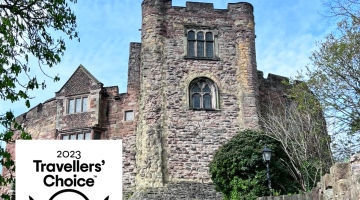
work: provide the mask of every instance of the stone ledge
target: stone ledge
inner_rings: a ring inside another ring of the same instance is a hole
[[[161,188],[150,188],[146,190],[141,191],[137,191],[127,200],[175,200],[179,199],[196,200],[223,200],[222,194],[216,191],[213,184],[204,183],[182,182],[179,183],[168,183],[165,187]]]

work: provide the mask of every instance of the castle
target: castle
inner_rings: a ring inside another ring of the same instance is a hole
[[[185,7],[172,6],[172,0],[143,0],[142,5],[142,34],[141,43],[130,43],[127,93],[120,93],[117,86],[106,87],[81,65],[76,70],[62,88],[50,99],[16,118],[35,139],[49,140],[118,139],[123,139],[123,189],[125,193],[168,188],[173,185],[174,191],[180,194],[191,193],[188,188],[203,187],[199,193],[206,191],[215,195],[213,199],[219,197],[212,189],[208,165],[217,149],[241,130],[258,128],[259,103],[264,102],[267,95],[283,91],[280,82],[285,78],[269,74],[267,79],[263,78],[262,72],[257,70],[255,50],[255,37],[253,6],[248,3],[229,3],[227,9],[215,9],[211,3],[203,3],[187,2]],[[9,150],[14,151],[13,146],[9,145]],[[113,153],[115,157],[117,152],[102,152]]]

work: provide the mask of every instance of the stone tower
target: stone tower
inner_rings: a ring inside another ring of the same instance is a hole
[[[137,174],[136,179],[136,188],[141,189],[157,187],[162,187],[168,183],[181,182],[211,182],[208,170],[208,165],[212,158],[214,152],[222,145],[241,130],[258,127],[257,106],[258,95],[253,6],[248,3],[229,3],[227,9],[215,9],[211,3],[201,3],[187,2],[185,7],[172,6],[172,0],[144,0],[142,4],[142,37],[140,73],[140,97],[137,134],[136,139],[137,150],[136,155]]]

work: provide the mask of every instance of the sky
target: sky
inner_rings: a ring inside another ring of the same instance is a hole
[[[119,86],[120,93],[126,92],[128,59],[130,42],[140,42],[141,14],[141,0],[78,0],[78,3],[70,5],[76,16],[80,41],[70,40],[65,41],[67,49],[60,64],[52,68],[44,68],[45,72],[51,76],[60,75],[60,81],[55,82],[43,75],[37,65],[31,66],[31,75],[35,75],[39,81],[45,80],[48,88],[29,92],[33,98],[31,102],[31,108],[55,96],[55,94],[64,84],[81,63],[87,69],[105,86]],[[270,73],[289,77],[293,77],[310,62],[309,57],[312,51],[316,49],[316,41],[320,41],[331,31],[332,27],[318,12],[323,10],[321,0],[248,0],[254,7],[255,23],[257,68],[264,72],[265,77]],[[10,109],[18,116],[28,110],[23,102],[10,103],[2,101],[0,105],[0,113],[4,113]],[[213,3],[215,8],[226,9],[228,3],[240,2],[237,0],[195,0],[193,1]],[[173,6],[185,6],[186,0],[173,0]],[[30,60],[30,64],[36,64],[35,60]]]

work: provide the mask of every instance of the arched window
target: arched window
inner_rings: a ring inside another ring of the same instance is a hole
[[[190,108],[195,109],[215,109],[217,106],[217,101],[216,103],[217,95],[217,89],[213,81],[207,78],[206,78],[200,77],[202,78],[197,78],[193,80],[190,84],[189,89]]]

